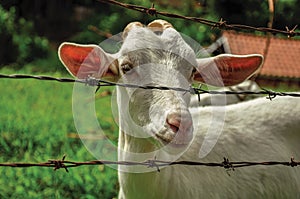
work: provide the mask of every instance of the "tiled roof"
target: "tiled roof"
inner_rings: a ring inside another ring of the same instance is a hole
[[[270,43],[268,51],[265,57],[264,64],[260,72],[260,75],[273,77],[296,78],[300,78],[300,40],[290,39],[286,39],[271,37],[269,41]],[[267,36],[257,36],[250,34],[240,33],[225,31],[222,38],[225,52],[235,54],[247,54],[252,53],[265,55],[264,54],[267,44]]]

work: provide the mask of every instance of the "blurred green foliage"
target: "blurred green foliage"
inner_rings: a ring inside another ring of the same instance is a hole
[[[34,33],[33,23],[22,18],[17,19],[15,13],[16,11],[14,7],[11,7],[8,11],[2,8],[0,4],[0,41],[1,45],[0,52],[0,66],[3,65],[13,63],[23,64],[34,60],[38,58],[42,58],[46,57],[49,50],[49,43],[47,39],[36,35],[35,31]]]
[[[17,63],[20,67],[24,63],[48,56],[49,50],[56,51],[59,43],[63,41],[72,41],[82,43],[95,43],[97,44],[106,39],[106,35],[120,33],[129,22],[134,21],[139,21],[146,24],[158,17],[152,16],[123,8],[113,5],[103,3],[93,0],[71,0],[67,1],[55,0],[50,1],[30,0],[4,0],[0,2],[4,9],[0,5],[0,40],[2,45],[0,48],[0,66],[10,63]],[[184,1],[176,0],[172,1],[162,0],[125,0],[121,2],[144,6],[149,8],[154,3],[156,10],[188,16],[200,17],[216,21],[222,18],[232,25],[236,23],[260,27],[267,26],[269,19],[269,10],[268,1],[254,0],[241,1],[229,0],[192,0]],[[207,46],[216,40],[220,35],[221,31],[198,23],[177,19],[158,16],[171,22],[178,31],[192,38],[203,46]],[[285,30],[285,25],[291,28],[300,23],[300,0],[276,0],[275,9],[274,27]]]

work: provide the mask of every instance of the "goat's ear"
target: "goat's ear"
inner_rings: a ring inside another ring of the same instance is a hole
[[[119,72],[118,73],[117,61],[112,55],[103,51],[99,46],[95,45],[80,45],[78,44],[65,42],[60,45],[58,52],[59,57],[61,61],[66,68],[72,76],[82,79],[89,77],[87,76],[92,76],[97,78],[106,77],[117,77]]]
[[[255,73],[259,70],[263,62],[263,56],[258,54],[244,55],[240,55],[222,54],[215,57],[206,58],[202,59],[197,59],[197,71],[194,76],[194,80],[208,84],[214,86],[230,86],[238,84],[244,81],[249,78]]]

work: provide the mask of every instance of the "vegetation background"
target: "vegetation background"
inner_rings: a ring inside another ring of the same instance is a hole
[[[147,15],[91,0],[0,0],[0,73],[9,74],[19,73],[51,75],[57,77],[70,77],[59,62],[57,55],[57,46],[64,41],[72,41],[82,43],[100,43],[108,35],[120,33],[128,22],[139,20],[146,24],[156,18]],[[35,80],[20,80],[0,79],[0,162],[44,162],[50,159],[60,159],[66,153],[68,159],[76,161],[86,161],[95,159],[83,145],[80,139],[76,138],[76,129],[73,122],[72,109],[72,84],[52,82],[43,82]],[[16,168],[0,167],[0,198],[112,198],[117,196],[118,187],[117,180],[117,172],[109,167],[101,166],[71,168],[69,173],[59,170],[55,172],[48,168]],[[158,10],[190,16],[202,17],[216,21],[222,18],[230,23],[235,23],[266,27],[269,20],[268,0],[252,0],[237,1],[233,0],[194,0],[184,1],[176,0],[172,1],[162,0],[127,0],[123,2],[150,7],[153,2]],[[283,29],[287,26],[292,27],[300,23],[300,0],[277,0],[275,6],[275,13],[274,28]],[[220,31],[203,25],[177,19],[167,19],[179,30],[205,46],[215,41],[220,35]],[[99,121],[109,137],[116,141],[118,128],[113,119],[110,107],[110,96],[97,98],[96,104]],[[100,93],[106,91],[101,88]]]

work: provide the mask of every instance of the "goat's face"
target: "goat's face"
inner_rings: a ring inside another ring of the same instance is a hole
[[[109,54],[103,51],[100,47],[93,45],[78,45],[70,43],[66,43],[62,44],[59,50],[59,55],[61,60],[71,74],[79,78],[85,78],[89,76],[99,77],[110,76],[114,76],[117,82],[129,84],[135,84],[143,86],[156,86],[189,89],[193,80],[204,82],[216,86],[229,86],[242,82],[258,70],[262,62],[262,57],[259,55],[237,56],[229,55],[223,55],[212,58],[200,59],[196,58],[195,53],[176,30],[168,22],[161,20],[156,20],[145,27],[141,24],[137,22],[129,24],[125,29],[123,35],[123,44],[120,50],[117,54]],[[134,88],[119,88],[118,93],[120,124],[121,129],[130,136],[148,138],[155,141],[155,145],[164,145],[169,144],[173,147],[185,147],[191,142],[193,133],[192,119],[188,109],[190,97],[190,93],[181,91]]]
[[[136,28],[128,32],[123,45],[120,51],[121,56],[119,60],[120,70],[121,76],[120,80],[124,83],[134,84],[144,86],[158,86],[189,89],[193,75],[193,69],[196,64],[196,59],[193,50],[184,42],[179,33],[172,28],[169,28],[156,34],[150,29],[146,28]],[[190,99],[190,93],[171,90],[143,89],[137,89],[127,88],[125,93],[130,95],[127,105],[124,94],[121,97],[123,105],[120,111],[122,120],[120,121],[122,129],[136,137],[152,137],[159,140],[159,144],[169,144],[179,147],[185,146],[191,142],[193,129],[192,119],[188,110],[188,106]],[[138,129],[133,130],[133,126],[138,126]]]

